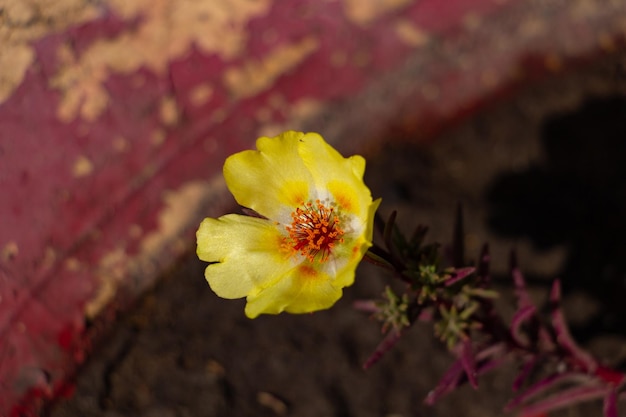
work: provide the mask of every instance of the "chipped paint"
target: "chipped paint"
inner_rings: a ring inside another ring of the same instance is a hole
[[[275,136],[286,130],[296,128],[303,126],[306,121],[320,114],[324,107],[322,102],[314,99],[302,99],[288,106],[284,102],[284,111],[286,115],[286,123],[270,123],[262,124],[257,131],[257,136]],[[276,99],[269,102],[276,108],[282,108],[283,104],[280,100],[280,96],[275,95]]]
[[[411,3],[411,0],[343,0],[344,8],[347,17],[353,22],[359,25],[367,25],[382,15],[399,9]]]
[[[43,270],[49,270],[53,268],[56,263],[58,258],[58,254],[56,249],[51,246],[47,246],[44,251],[44,255],[42,259],[41,268]]]
[[[150,138],[150,142],[151,142],[153,146],[158,147],[162,145],[165,141],[166,137],[166,132],[163,130],[160,129],[153,131]]]
[[[213,94],[213,89],[211,85],[207,83],[203,83],[194,87],[191,91],[189,97],[191,104],[198,107],[203,105],[207,103],[211,98]]]
[[[94,168],[92,163],[90,159],[83,155],[80,155],[75,161],[72,167],[72,172],[73,176],[78,178],[87,176],[92,173]]]
[[[400,19],[395,23],[394,27],[396,34],[402,42],[412,47],[420,47],[425,45],[429,42],[429,37],[427,33],[418,26],[409,20],[405,19]]]
[[[113,149],[117,152],[121,153],[126,151],[128,150],[130,145],[128,140],[125,137],[121,136],[117,136],[113,138],[112,143]]]
[[[294,68],[301,63],[318,48],[319,44],[317,40],[313,37],[307,37],[298,42],[291,43],[280,46],[269,52],[263,60],[251,60],[239,67],[231,68],[225,71],[224,78],[224,82],[232,95],[236,98],[244,98],[253,96],[271,87],[276,79]]]
[[[177,238],[188,225],[190,219],[195,218],[202,203],[210,194],[215,192],[216,185],[221,189],[225,189],[225,185],[221,177],[212,183],[208,183],[203,181],[192,181],[182,186],[176,191],[172,191],[164,192],[163,197],[165,207],[161,212],[159,216],[159,225],[158,230],[148,234],[141,243],[141,256],[151,258],[158,256],[164,249],[165,245]]]
[[[10,68],[10,71],[0,71],[0,103],[6,100],[23,81],[26,72],[34,60],[35,54],[32,44],[46,35],[60,31],[70,26],[85,22],[98,16],[99,12],[98,8],[93,2],[86,0],[32,0],[28,1],[20,0],[0,0],[0,13],[0,68]]]
[[[130,225],[128,233],[134,238],[144,237],[140,244],[139,254],[131,257],[124,248],[119,247],[102,256],[96,271],[98,282],[98,288],[95,295],[85,306],[84,312],[86,317],[91,319],[96,317],[113,299],[122,286],[138,286],[142,288],[134,288],[133,291],[141,291],[153,281],[147,277],[156,278],[155,274],[160,264],[168,264],[172,261],[163,258],[164,253],[180,254],[189,247],[189,241],[181,238],[182,234],[194,225],[199,213],[211,199],[226,192],[226,186],[221,176],[211,182],[199,181],[193,181],[185,184],[175,191],[163,192],[163,198],[164,206],[159,215],[158,228],[143,236],[143,231],[138,225]],[[139,273],[145,277],[140,280],[133,280]]]
[[[63,94],[57,113],[60,120],[67,122],[79,116],[87,120],[95,120],[106,108],[110,99],[103,83],[113,73],[131,74],[143,66],[159,74],[163,74],[171,60],[185,56],[193,44],[206,54],[215,54],[227,60],[234,58],[242,52],[247,36],[245,25],[252,18],[266,13],[272,0],[232,0],[225,2],[206,0],[199,1],[187,0],[108,0],[108,4],[114,12],[127,19],[141,18],[138,27],[129,29],[113,39],[102,39],[95,42],[79,57],[62,50],[59,55],[65,57],[60,69],[49,84]],[[62,49],[68,50],[71,46],[65,45]]]
[[[2,260],[6,262],[14,259],[18,256],[19,252],[19,248],[17,242],[13,241],[11,241],[6,244],[3,248],[1,254],[2,252]]]
[[[75,272],[81,269],[81,264],[79,260],[73,257],[70,257],[65,260],[64,264],[65,268],[69,271]]]
[[[127,275],[130,259],[123,248],[117,248],[102,257],[96,270],[96,275],[99,282],[99,287],[94,298],[85,305],[85,316],[89,319],[95,318],[104,307],[109,304],[115,295],[119,286]]]
[[[164,125],[170,127],[175,125],[179,122],[180,112],[175,98],[171,96],[166,96],[161,99],[160,106],[160,119]]]

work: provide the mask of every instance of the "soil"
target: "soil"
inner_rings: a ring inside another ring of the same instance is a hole
[[[605,362],[620,367],[626,357],[625,307],[626,249],[623,236],[626,231],[626,163],[626,61],[623,56],[591,65],[567,76],[553,77],[517,94],[514,99],[492,105],[477,116],[451,128],[429,146],[388,138],[368,159],[366,181],[375,196],[383,197],[382,214],[396,209],[403,228],[421,223],[430,226],[430,239],[449,243],[457,203],[461,203],[465,214],[465,244],[468,257],[475,259],[484,241],[490,243],[503,315],[510,314],[511,291],[506,271],[509,250],[515,248],[538,301],[545,295],[551,278],[561,276],[567,293],[565,310],[578,340]],[[196,259],[191,241],[189,253],[117,323],[77,376],[74,397],[56,404],[49,414],[53,417],[80,416],[138,416],[153,417],[188,416],[239,416],[348,417],[391,416],[470,417],[503,415],[502,408],[511,397],[511,384],[515,370],[512,364],[480,378],[478,391],[466,385],[431,407],[422,402],[453,360],[426,324],[416,324],[378,364],[366,371],[361,367],[382,337],[379,325],[351,307],[354,300],[377,298],[391,278],[367,263],[360,266],[355,283],[332,309],[308,315],[263,316],[251,321],[243,315],[243,300],[227,301],[214,296],[203,279],[204,264]],[[600,416],[602,403],[594,402],[561,410],[553,416]]]

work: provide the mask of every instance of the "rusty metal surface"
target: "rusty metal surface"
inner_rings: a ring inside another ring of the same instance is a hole
[[[443,3],[436,0],[362,0],[274,2],[270,0],[239,0],[230,2],[157,0],[60,1],[56,2],[6,0],[0,7],[0,183],[3,191],[0,218],[0,415],[34,415],[45,400],[68,392],[67,378],[88,353],[93,332],[87,324],[126,305],[192,242],[192,232],[201,217],[217,213],[230,204],[219,174],[223,159],[232,152],[251,147],[257,136],[300,127],[319,130],[342,151],[357,151],[382,140],[381,131],[419,131],[428,140],[445,125],[545,74],[558,72],[621,47],[626,31],[626,6],[620,1],[456,0]]]

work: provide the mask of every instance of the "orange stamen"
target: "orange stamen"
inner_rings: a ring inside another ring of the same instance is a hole
[[[333,207],[326,207],[320,200],[316,200],[315,205],[311,202],[305,203],[300,207],[291,213],[292,221],[291,225],[286,227],[289,236],[284,238],[281,246],[291,254],[299,254],[306,257],[311,263],[317,258],[321,264],[328,260],[333,248],[337,242],[342,243],[344,231],[339,226],[340,220],[336,214]]]

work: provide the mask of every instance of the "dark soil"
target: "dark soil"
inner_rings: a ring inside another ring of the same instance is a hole
[[[511,291],[505,271],[509,252],[514,246],[539,300],[545,293],[550,279],[561,275],[567,294],[566,310],[578,339],[604,361],[617,365],[626,355],[625,309],[626,253],[626,182],[626,80],[623,60],[613,59],[564,77],[550,79],[450,130],[428,147],[391,140],[383,145],[377,155],[368,155],[367,181],[375,196],[383,197],[383,214],[397,208],[401,223],[408,228],[423,222],[431,227],[431,238],[444,243],[449,241],[457,202],[464,206],[467,256],[475,259],[483,242],[490,242],[505,316]],[[422,402],[452,360],[426,323],[417,325],[374,368],[364,372],[362,365],[381,338],[379,326],[350,305],[356,299],[378,297],[390,278],[370,265],[361,265],[356,283],[332,309],[308,315],[263,316],[251,321],[243,313],[244,302],[221,300],[212,293],[203,278],[204,264],[195,258],[191,241],[189,254],[117,324],[79,374],[74,398],[55,405],[51,417],[80,416],[270,416],[319,417],[417,416],[462,417],[503,415],[501,409],[511,396],[512,366],[481,377],[478,391],[466,386],[429,408]],[[592,403],[567,409],[553,415],[576,417],[601,415],[601,403]]]

